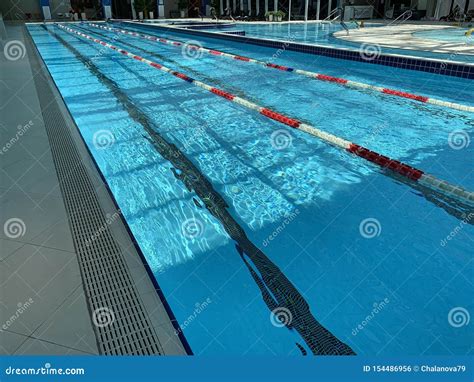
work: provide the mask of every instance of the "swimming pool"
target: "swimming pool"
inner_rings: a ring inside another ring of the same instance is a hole
[[[470,29],[464,28],[447,28],[443,29],[431,30],[413,33],[415,37],[425,38],[435,40],[451,42],[461,42],[467,44],[474,44],[474,37],[470,36],[466,36],[466,32]]]
[[[335,39],[331,37],[334,32],[342,30],[344,28],[338,23],[281,23],[262,23],[258,24],[241,22],[235,24],[235,28],[245,31],[247,36],[259,37],[273,39],[279,39],[309,43],[329,43],[334,42]],[[348,23],[347,26],[352,29],[356,27],[354,23]]]
[[[257,23],[259,24],[240,22],[242,23],[235,23],[235,28],[228,28],[228,30],[240,31],[244,31],[246,36],[251,37],[261,38],[326,46],[340,48],[359,49],[361,44],[349,41],[333,36],[335,32],[343,31],[343,27],[337,23],[323,23],[319,22],[297,23]],[[470,63],[474,62],[474,55],[468,53],[461,49],[452,53],[431,52],[427,50],[421,50],[405,49],[383,46],[383,41],[382,39],[379,48],[382,53],[403,55],[421,57],[464,62]],[[443,32],[444,29],[428,30],[414,34],[415,37],[420,37],[433,38],[436,36],[445,36],[445,38],[456,38],[458,42],[463,42],[470,43],[471,39],[464,41],[459,34],[461,29],[456,28],[456,32]],[[364,28],[375,28],[382,27],[386,24],[366,23]],[[351,31],[357,28],[354,22],[347,22],[347,26]],[[208,29],[207,32],[216,33],[220,33],[223,31]],[[373,41],[371,45],[377,45]],[[425,27],[429,29],[429,25]]]
[[[297,317],[290,317],[284,309],[282,318],[290,319],[290,330],[269,313],[276,308],[269,303],[280,293],[265,277],[265,272],[277,273],[277,266],[294,289],[298,290],[316,320],[337,339],[358,354],[374,355],[439,354],[466,354],[472,345],[466,328],[456,328],[448,324],[448,312],[459,306],[472,310],[472,262],[468,252],[474,232],[471,224],[462,224],[470,209],[438,200],[436,195],[382,174],[379,170],[306,134],[291,129],[152,68],[50,25],[46,29],[31,24],[28,28],[81,133],[93,155],[195,354],[300,354],[311,350]],[[345,88],[247,64],[192,52],[76,24],[72,28],[124,48],[210,84],[305,121],[472,190],[474,186],[472,163],[473,145],[451,148],[449,137],[454,131],[470,138],[474,129],[472,114]],[[471,81],[320,57],[291,52],[275,53],[273,49],[202,39],[203,45],[265,60],[272,58],[280,64],[321,71],[329,74],[411,90],[438,98],[472,104],[469,100]],[[242,238],[241,228],[250,242],[263,251],[260,262],[242,253],[242,248],[229,234],[229,224]],[[223,215],[212,214],[206,207],[206,191]],[[153,145],[150,127],[159,136]],[[202,183],[199,173],[210,182]],[[443,245],[453,231],[458,232]],[[457,89],[454,95],[445,89]]]

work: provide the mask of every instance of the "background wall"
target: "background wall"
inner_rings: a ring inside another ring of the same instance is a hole
[[[169,11],[172,10],[178,10],[177,1],[178,0],[164,0],[165,16],[165,18],[169,18],[170,16]]]
[[[69,0],[49,0],[51,12],[51,17],[56,18],[58,13],[63,13],[61,14],[67,13],[70,9],[71,5]]]
[[[42,19],[43,15],[39,4],[40,4],[39,0],[23,0],[19,1],[15,0],[0,0],[0,13],[2,13],[5,20],[22,20],[26,19],[25,13],[31,13],[34,19]]]
[[[0,11],[3,15],[4,20],[25,20],[26,18],[25,14],[28,13],[32,14],[32,20],[43,20],[43,15],[39,0],[0,0]],[[51,13],[52,18],[61,19],[64,17],[58,17],[58,14],[63,14],[68,13],[71,8],[71,0],[49,0]],[[93,7],[84,9],[88,18],[96,18],[97,14],[95,7],[99,5],[99,0],[94,0],[86,2],[79,0],[80,5],[81,4],[89,4]],[[78,1],[78,0],[72,0],[73,4]]]

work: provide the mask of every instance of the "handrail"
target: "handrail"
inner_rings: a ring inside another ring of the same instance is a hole
[[[410,18],[413,14],[412,10],[410,9],[401,14],[395,19],[386,26],[394,25],[399,21],[400,23],[405,21]],[[406,16],[408,17],[405,17]]]
[[[218,19],[216,11],[214,7],[211,7],[210,9],[211,19],[214,19],[215,18],[216,22],[217,24],[219,20]]]
[[[345,22],[342,20],[341,19],[340,24],[346,32],[348,36],[349,34],[349,29]]]
[[[237,22],[236,21],[233,17],[232,13],[232,9],[229,7],[227,7],[224,11],[224,12],[228,12],[228,15],[233,22]]]
[[[331,18],[340,8],[336,8],[332,10],[325,19],[321,20],[324,22],[325,21],[332,21],[330,20]],[[334,19],[335,21],[336,19],[339,15]]]

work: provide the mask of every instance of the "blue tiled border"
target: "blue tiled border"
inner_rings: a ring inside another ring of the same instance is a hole
[[[185,30],[174,27],[170,27],[159,25],[150,25],[133,22],[124,22],[132,24],[135,27],[147,29],[160,29],[177,33],[194,35],[256,45],[305,53],[372,64],[390,66],[405,69],[422,71],[437,74],[464,78],[469,79],[474,79],[474,64],[466,64],[426,58],[420,58],[391,54],[382,54],[370,61],[363,59],[359,51],[342,48],[337,48],[297,43],[243,36],[220,33],[207,32],[187,29]]]
[[[225,31],[221,32],[221,33],[233,35],[245,36],[245,31]]]

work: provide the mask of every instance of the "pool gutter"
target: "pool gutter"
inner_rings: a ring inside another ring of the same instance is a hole
[[[68,172],[61,178],[61,172],[57,170],[62,192],[68,211],[68,220],[72,228],[80,222],[73,223],[84,209],[73,198],[77,198],[79,179],[92,184],[93,189],[88,189],[81,203],[89,206],[96,205],[96,211],[86,210],[82,223],[87,222],[80,231],[87,233],[94,224],[88,220],[90,216],[103,222],[89,236],[74,234],[74,245],[78,252],[78,260],[91,315],[106,308],[113,319],[110,326],[94,325],[95,333],[100,354],[115,355],[139,354],[150,355],[193,355],[192,351],[182,332],[178,331],[179,325],[145,257],[131,231],[106,180],[73,119],[69,109],[54,81],[28,29],[24,29],[28,39],[28,47],[36,61],[37,77],[46,82],[45,89],[51,93],[54,100],[47,105],[57,104],[61,112],[55,120],[48,121],[45,116],[45,122],[50,124],[56,130],[51,130],[50,139],[61,140],[57,145],[61,150],[51,150],[56,165],[71,169],[73,176]],[[81,160],[71,167],[61,155],[66,151],[71,155],[78,155]],[[110,244],[94,254],[89,254],[95,247],[96,235],[99,242]],[[149,341],[149,347],[137,348],[135,343]],[[127,315],[127,307],[135,309],[135,315]],[[105,257],[115,268],[100,260]],[[42,109],[48,117],[50,107]],[[84,237],[94,239],[84,243]],[[96,285],[103,285],[103,290],[98,289]],[[116,289],[116,285],[122,285],[121,289]],[[132,332],[130,327],[138,328]]]

